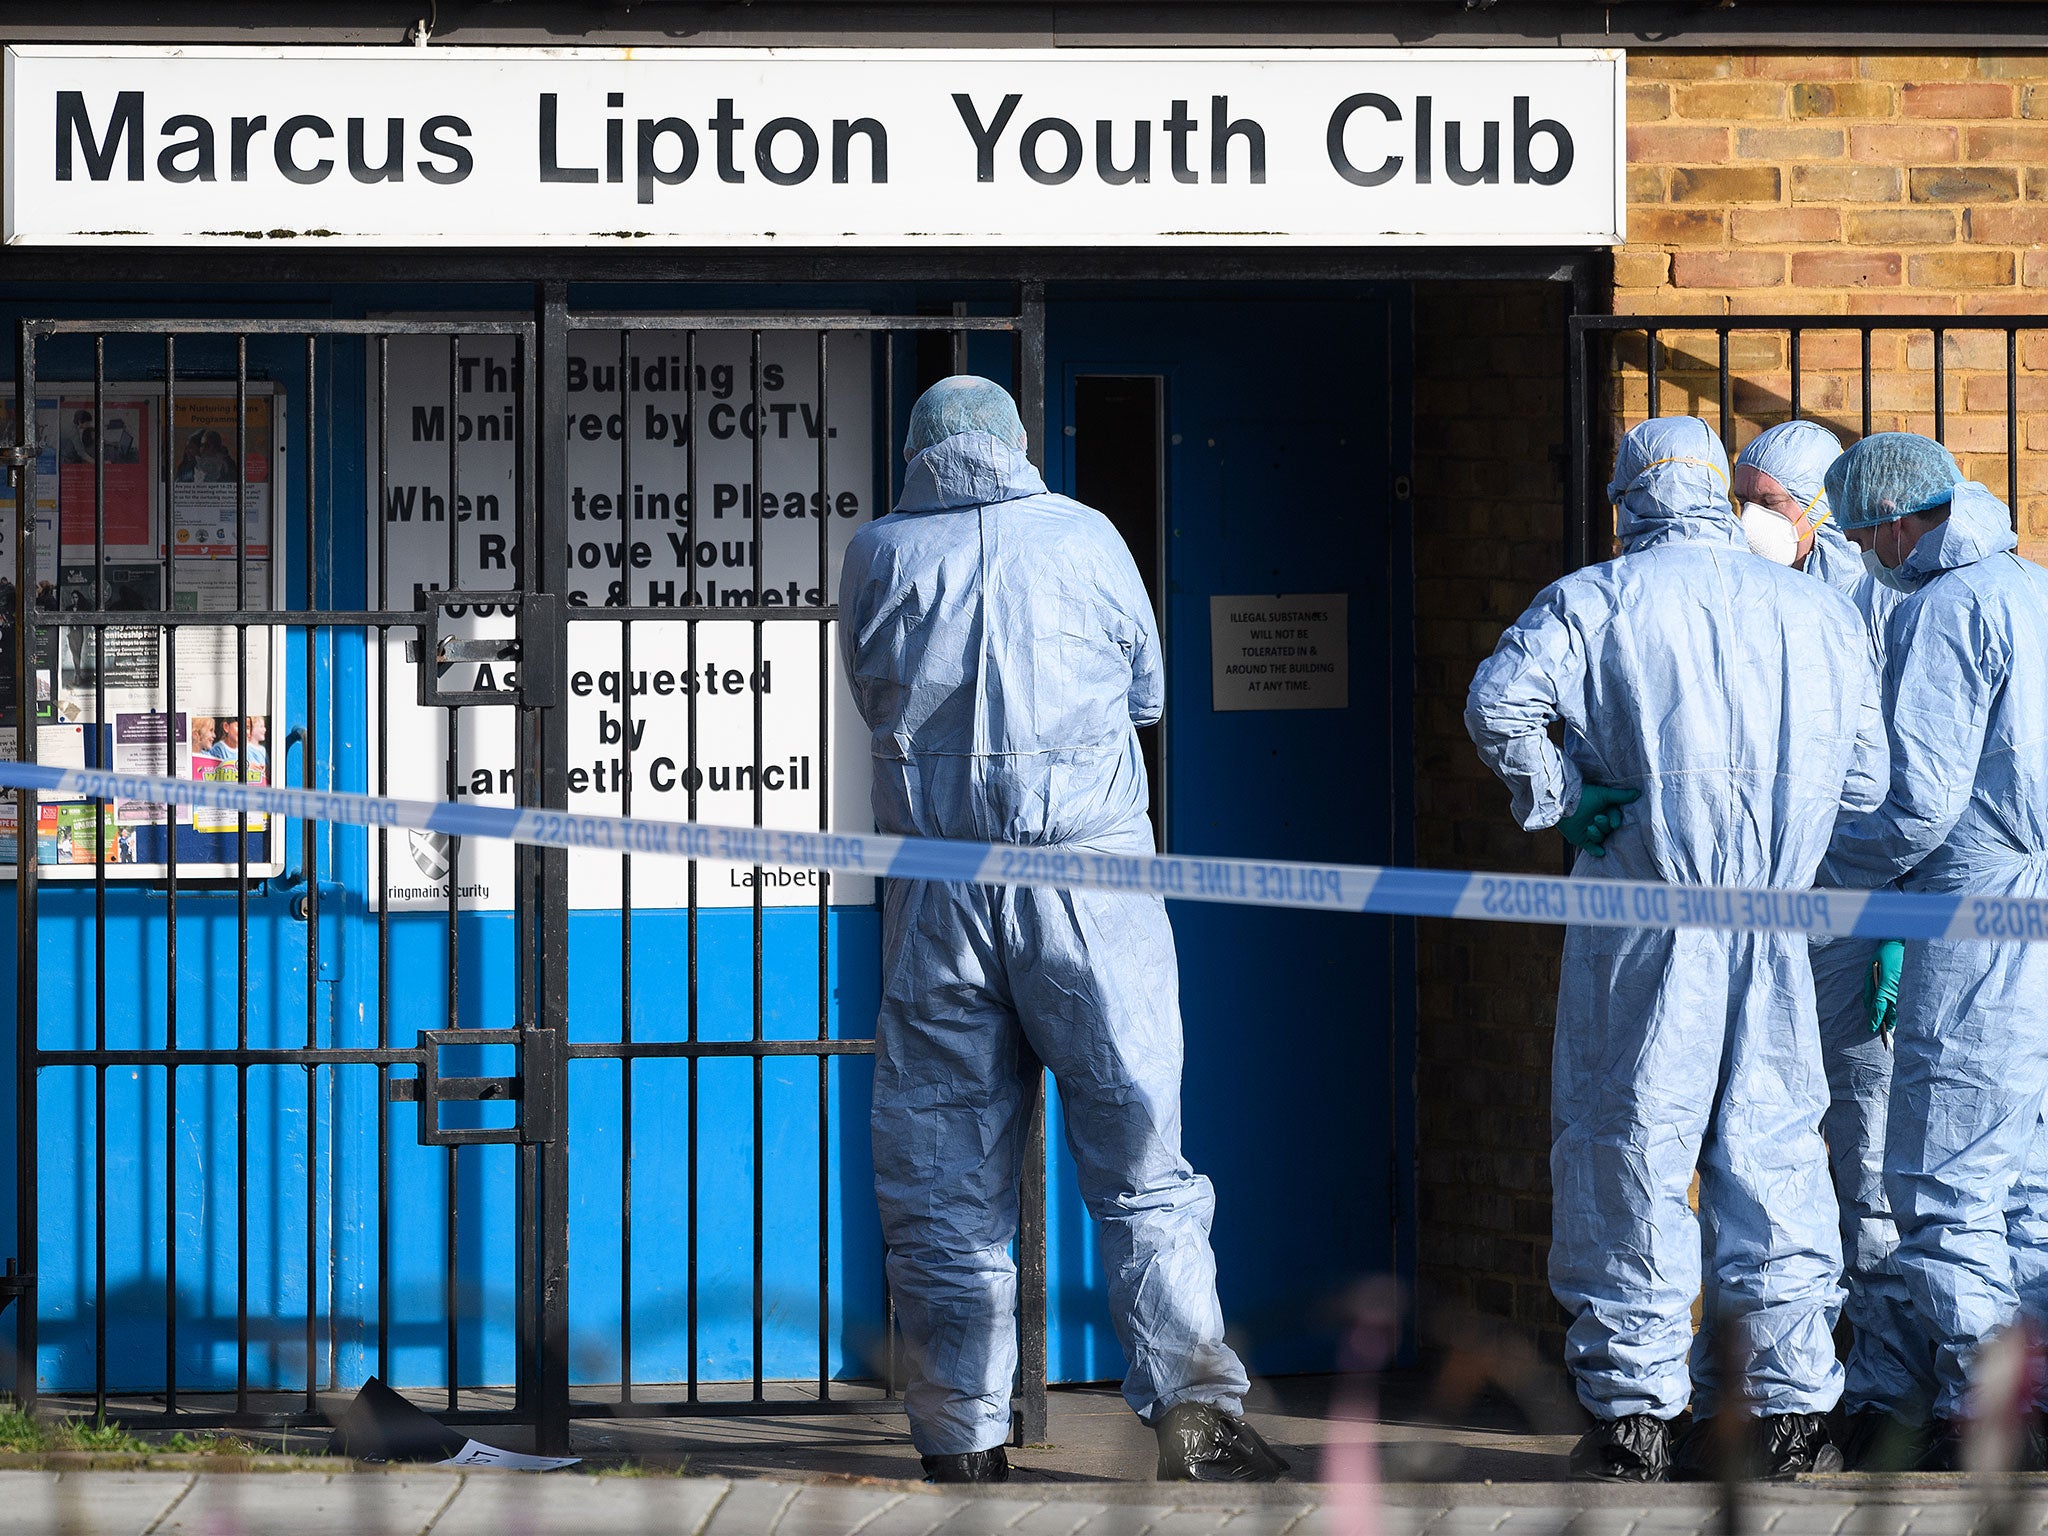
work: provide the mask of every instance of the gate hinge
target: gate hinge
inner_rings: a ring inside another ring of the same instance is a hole
[[[4,1273],[0,1273],[0,1311],[18,1299],[32,1295],[35,1289],[36,1279],[35,1274],[19,1270],[17,1259],[11,1257],[6,1260]]]

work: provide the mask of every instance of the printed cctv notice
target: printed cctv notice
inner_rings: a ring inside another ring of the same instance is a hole
[[[1211,597],[1213,705],[1216,711],[1348,708],[1348,599],[1346,594]]]
[[[10,243],[525,245],[1115,245],[1222,244],[1607,246],[1623,238],[1624,56],[1616,50],[1084,49],[1079,50],[277,48],[36,46],[5,50],[5,239]]]

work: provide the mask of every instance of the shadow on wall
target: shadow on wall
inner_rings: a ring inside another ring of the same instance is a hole
[[[1470,282],[1415,285],[1416,859],[1423,866],[1556,873],[1562,856],[1555,836],[1524,834],[1509,817],[1507,793],[1480,764],[1463,726],[1464,699],[1474,670],[1540,589],[1563,572],[1566,294],[1555,285]],[[1418,923],[1417,1198],[1419,1323],[1427,1339],[1461,1318],[1493,1318],[1555,1359],[1562,1345],[1561,1320],[1545,1279],[1549,1234],[1549,1060],[1561,930],[1426,920]]]

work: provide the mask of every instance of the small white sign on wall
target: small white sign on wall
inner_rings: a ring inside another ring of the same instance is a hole
[[[1340,709],[1348,707],[1348,598],[1346,594],[1217,596],[1211,597],[1213,706],[1216,711],[1300,709]]]

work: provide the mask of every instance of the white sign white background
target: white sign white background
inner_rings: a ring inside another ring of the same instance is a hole
[[[95,48],[26,45],[6,49],[5,239],[24,244],[307,242],[424,245],[686,245],[1613,244],[1623,229],[1624,56],[1612,50],[1071,49],[1067,50]]]
[[[838,570],[853,532],[875,514],[870,338],[834,336],[826,358],[830,396],[821,412],[816,333],[764,332],[758,414],[746,332],[701,332],[696,340],[696,518],[690,516],[685,338],[677,333],[634,333],[626,399],[620,395],[618,332],[575,332],[564,381],[569,421],[569,503],[554,533],[568,548],[571,600],[584,610],[685,603],[693,573],[704,606],[743,615],[753,594],[754,507],[776,508],[760,525],[763,601],[784,610],[837,602]],[[827,787],[832,827],[870,826],[871,749],[838,663],[836,626],[807,619],[762,622],[763,669],[755,671],[753,621],[700,621],[693,670],[685,622],[635,620],[630,669],[622,667],[621,624],[598,621],[571,624],[568,658],[569,809],[623,815],[619,773],[631,762],[633,815],[680,820],[690,816],[690,699],[695,698],[698,819],[737,825],[753,824],[758,772],[765,825],[816,828]],[[368,550],[370,598],[379,604],[379,540],[389,549],[384,604],[410,610],[416,587],[448,585],[450,344],[440,337],[398,337],[389,342],[389,484],[385,517],[373,520]],[[454,428],[461,435],[456,532],[462,589],[508,591],[519,584],[512,339],[467,336]],[[434,800],[449,794],[447,710],[418,706],[409,632],[393,631],[385,647],[391,732],[388,794]],[[479,804],[512,805],[513,710],[476,706],[460,711],[455,794]],[[445,843],[418,833],[394,836],[387,885],[394,908],[446,904]],[[512,844],[472,838],[460,844],[456,874],[463,907],[498,910],[512,906]],[[613,855],[570,853],[571,904],[598,910],[619,906],[621,860]],[[635,908],[682,907],[688,898],[683,864],[646,859],[636,864]],[[704,907],[752,905],[751,870],[699,860],[697,898]],[[818,882],[769,872],[766,905],[816,905]],[[833,904],[871,903],[873,881],[840,874],[830,884]],[[458,619],[450,629],[482,637],[510,636],[510,619]],[[450,689],[505,685],[465,664],[444,679]],[[825,436],[826,575],[820,584],[820,434]],[[764,503],[753,482],[755,430],[760,431]],[[631,434],[630,486],[623,485],[622,437]],[[762,703],[761,753],[755,760],[755,692]],[[820,666],[830,680],[821,742]],[[627,745],[626,674],[635,684]]]

